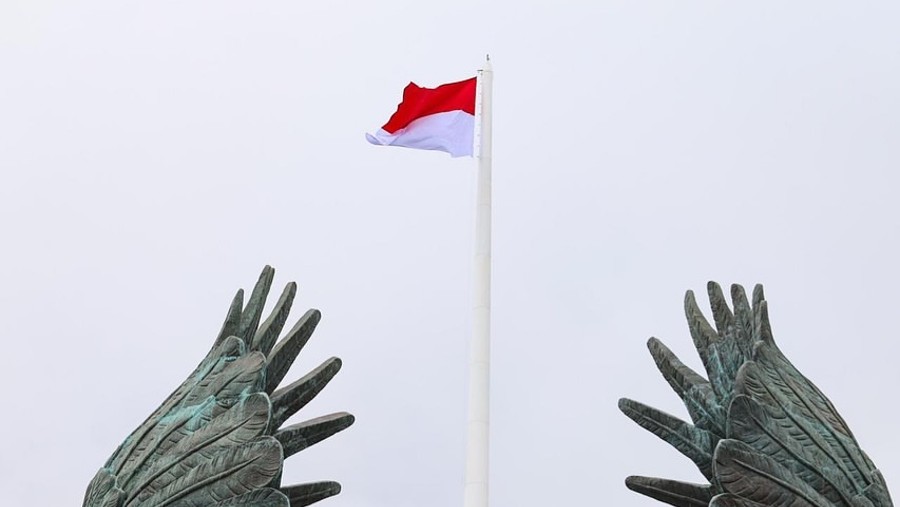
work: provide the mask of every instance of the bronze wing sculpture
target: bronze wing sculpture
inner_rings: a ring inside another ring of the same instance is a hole
[[[351,414],[337,413],[282,428],[285,421],[315,397],[341,368],[339,358],[331,358],[300,379],[280,389],[276,389],[321,319],[318,310],[309,310],[281,341],[276,342],[287,319],[296,291],[296,283],[288,284],[268,318],[259,324],[275,270],[266,265],[244,308],[242,291],[238,291],[229,309],[223,326],[210,351],[200,364],[157,410],[124,441],[99,471],[87,488],[83,507],[290,507],[304,506],[340,492],[340,484],[329,481],[287,486],[280,485],[284,459],[350,426],[354,420]]]
[[[652,337],[647,344],[659,370],[686,405],[692,424],[631,399],[621,399],[618,406],[627,416],[680,451],[694,462],[709,483],[701,485],[657,478],[633,476],[626,479],[627,488],[664,502],[680,507],[783,506],[892,506],[884,479],[827,397],[794,367],[774,343],[762,286],[756,285],[750,302],[742,286],[732,285],[731,294],[734,310],[730,309],[720,287],[711,281],[707,286],[716,329],[711,326],[698,307],[692,292],[686,292],[685,310],[692,338],[707,373],[706,379],[683,364],[663,343]]]

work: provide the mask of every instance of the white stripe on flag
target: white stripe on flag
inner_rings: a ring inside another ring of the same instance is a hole
[[[376,145],[384,145],[399,146],[418,149],[445,151],[456,157],[473,155],[474,130],[475,116],[460,110],[438,113],[422,117],[413,121],[406,127],[392,134],[380,128],[374,135],[366,133],[366,137],[369,142]]]

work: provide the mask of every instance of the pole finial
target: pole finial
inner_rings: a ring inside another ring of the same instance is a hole
[[[490,72],[492,71],[492,66],[491,59],[489,54],[486,54],[486,57],[485,62],[481,70],[483,71]]]

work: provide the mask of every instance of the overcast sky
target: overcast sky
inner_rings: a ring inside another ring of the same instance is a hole
[[[251,288],[264,264],[276,267],[276,291],[293,279],[300,284],[294,315],[319,307],[325,318],[289,377],[295,379],[334,354],[344,359],[344,370],[302,414],[305,419],[344,409],[358,416],[353,428],[287,461],[286,482],[338,479],[345,489],[330,507],[458,507],[462,501],[467,345],[471,324],[475,162],[438,153],[370,146],[363,137],[387,121],[408,81],[432,86],[473,76],[488,52],[494,63],[494,225],[491,501],[495,507],[654,504],[624,488],[624,476],[637,473],[701,481],[691,462],[617,412],[616,399],[627,395],[684,416],[685,411],[653,366],[644,342],[655,335],[699,369],[682,313],[683,292],[694,288],[706,307],[705,282],[765,284],[775,336],[792,361],[829,395],[897,494],[900,472],[896,403],[900,266],[900,4],[892,1],[830,2],[608,1],[604,2],[238,1],[3,1],[0,5],[0,299],[5,387],[0,415],[0,505],[77,506],[90,479],[119,443],[181,382],[209,349],[236,288]]]

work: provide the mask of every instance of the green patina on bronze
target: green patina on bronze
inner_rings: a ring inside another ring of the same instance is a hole
[[[659,478],[633,476],[626,479],[627,488],[678,507],[779,506],[857,506],[886,507],[892,504],[884,479],[827,397],[791,364],[774,342],[762,286],[757,284],[750,301],[740,285],[731,286],[733,310],[728,305],[720,286],[710,281],[708,288],[715,328],[704,317],[690,291],[685,296],[685,310],[691,335],[707,374],[706,379],[682,363],[663,343],[652,337],[647,344],[662,375],[686,405],[692,424],[636,401],[622,398],[618,406],[627,416],[689,457],[710,483],[694,484]]]
[[[238,291],[229,309],[223,326],[211,350],[196,369],[155,412],[126,439],[98,472],[87,489],[83,507],[161,507],[165,506],[254,507],[297,507],[307,505],[340,492],[340,484],[330,481],[284,486],[281,482],[284,459],[350,426],[354,420],[352,415],[340,412],[282,428],[286,420],[313,399],[341,368],[340,359],[331,358],[305,376],[285,387],[276,389],[321,319],[318,310],[309,310],[282,339],[278,341],[296,293],[296,283],[288,284],[270,316],[260,325],[261,316],[275,271],[267,265],[244,308],[242,291]]]

